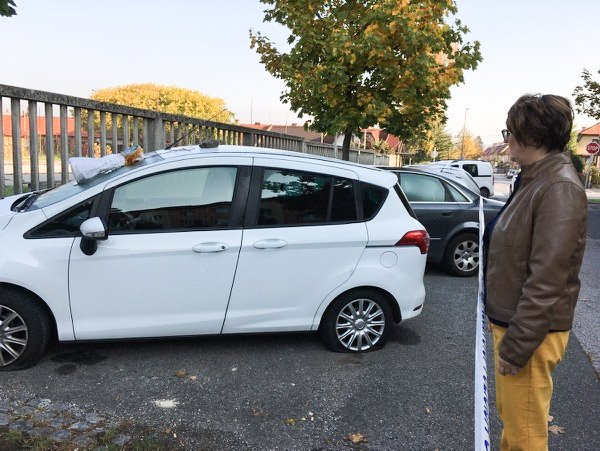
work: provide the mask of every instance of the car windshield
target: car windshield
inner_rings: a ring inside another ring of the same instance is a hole
[[[82,183],[77,183],[76,181],[72,181],[56,188],[39,194],[35,200],[26,210],[31,210],[44,208],[78,194],[95,186],[129,172],[140,167],[149,165],[162,160],[164,158],[154,152],[147,155],[141,163],[136,164],[129,166],[124,166],[109,172],[102,173]]]

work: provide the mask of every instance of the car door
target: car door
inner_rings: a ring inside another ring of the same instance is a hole
[[[301,162],[255,158],[251,195],[238,267],[223,331],[227,333],[310,330],[318,307],[327,295],[351,276],[365,248],[367,241],[366,225],[358,218],[356,198],[357,186],[355,173],[336,167],[327,168],[327,172],[318,172],[323,167]]]
[[[201,165],[182,167],[175,166],[164,172],[146,174],[125,182],[117,181],[106,187],[101,203],[106,205],[107,240],[100,242],[94,255],[85,255],[80,248],[81,237],[76,239],[71,254],[69,272],[70,301],[76,339],[119,338],[213,334],[221,331],[241,245],[243,208],[247,194],[243,187],[247,187],[252,159],[244,157],[226,158],[204,158]]]
[[[464,220],[461,209],[461,203],[457,202],[448,189],[447,183],[435,175],[406,172],[400,172],[399,176],[400,184],[417,216],[418,220],[424,225],[430,236],[430,256],[440,256],[444,251],[445,243],[449,233]]]

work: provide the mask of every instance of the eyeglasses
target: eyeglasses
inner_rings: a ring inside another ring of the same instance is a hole
[[[507,143],[509,138],[511,134],[509,130],[505,129],[504,128],[501,132],[503,137],[504,142]]]

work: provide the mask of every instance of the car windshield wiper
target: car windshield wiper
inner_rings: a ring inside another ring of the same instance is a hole
[[[17,212],[27,211],[39,196],[44,193],[50,190],[51,188],[49,189],[41,190],[32,192],[17,208]]]

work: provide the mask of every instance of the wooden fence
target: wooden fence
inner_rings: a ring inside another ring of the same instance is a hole
[[[146,152],[162,148],[179,139],[181,145],[197,144],[206,139],[218,139],[221,144],[256,146],[288,150],[341,159],[341,149],[334,145],[311,142],[295,136],[258,130],[231,124],[208,121],[189,117],[53,93],[22,88],[0,84],[0,186],[0,194],[20,193],[27,189],[33,190],[65,183],[69,180],[68,158],[72,156],[100,156],[119,151],[132,145],[141,145]],[[350,150],[350,161],[366,164],[387,165],[389,160],[387,156],[365,151]]]

